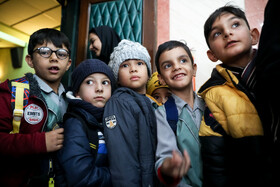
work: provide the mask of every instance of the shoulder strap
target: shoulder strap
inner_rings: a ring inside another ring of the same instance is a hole
[[[204,116],[205,124],[209,126],[210,126],[210,127],[213,131],[218,133],[224,136],[227,136],[227,134],[225,130],[223,128],[216,120],[211,112],[207,106],[205,107]]]
[[[176,134],[177,128],[178,117],[178,113],[177,106],[176,106],[174,98],[171,95],[165,103],[164,106],[166,110],[166,114],[167,120],[174,133]]]
[[[73,112],[68,112],[64,115],[63,119],[64,123],[68,118],[72,117],[77,118],[82,124],[83,129],[86,133],[87,137],[89,141],[89,145],[91,148],[91,153],[93,154],[94,158],[96,158],[98,150],[99,141],[98,132],[96,128],[94,128],[90,127],[82,117],[77,114]]]
[[[14,81],[11,81],[12,90],[11,93],[11,103],[13,111],[13,129],[10,133],[12,134],[19,133],[20,126],[21,120],[23,116],[23,109],[27,106],[28,102],[29,94],[29,83],[25,76],[23,78],[12,80]]]

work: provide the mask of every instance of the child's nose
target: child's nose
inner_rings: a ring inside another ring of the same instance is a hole
[[[103,87],[102,83],[97,83],[96,86],[96,92],[103,92]]]
[[[136,72],[137,71],[137,67],[135,65],[131,65],[130,68],[130,72]]]
[[[174,63],[173,68],[173,70],[176,70],[180,69],[180,63]]]
[[[50,57],[49,57],[51,60],[56,59],[58,58],[56,52],[53,51]]]
[[[232,30],[230,29],[225,29],[224,32],[224,38],[228,38],[231,34],[232,36]]]

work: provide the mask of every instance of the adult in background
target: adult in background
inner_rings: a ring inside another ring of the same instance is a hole
[[[108,26],[100,26],[98,27],[92,28],[89,32],[89,40],[90,44],[89,48],[92,53],[92,57],[95,58],[99,59],[108,64],[110,60],[110,55],[113,51],[120,41],[120,37],[119,36],[114,29]]]

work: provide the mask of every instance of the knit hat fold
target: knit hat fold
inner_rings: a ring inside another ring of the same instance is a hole
[[[134,42],[129,40],[124,39],[117,45],[119,46],[115,47],[110,57],[109,67],[112,69],[116,80],[118,80],[118,76],[119,68],[122,63],[127,60],[134,60],[132,59],[140,60],[144,61],[146,63],[148,70],[148,75],[150,76],[152,71],[151,70],[151,65],[150,61],[151,59],[149,54],[146,48],[139,43],[138,42]]]

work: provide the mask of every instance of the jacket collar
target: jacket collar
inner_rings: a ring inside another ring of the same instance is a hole
[[[198,109],[202,111],[204,111],[204,102],[201,101],[203,100],[199,97],[198,97],[196,93],[194,91],[194,105],[193,110],[194,112],[197,108]],[[177,95],[173,94],[172,95],[172,96],[174,99],[177,107],[179,111],[182,111],[183,107],[189,104],[187,103],[179,97]]]
[[[211,75],[211,78],[199,89],[198,94],[199,95],[203,97],[203,96],[207,91],[213,87],[221,85],[226,85],[232,88],[235,88],[245,93],[252,103],[255,104],[255,100],[254,98],[242,84],[240,84],[240,83],[236,76],[229,70],[219,65],[218,64],[214,70],[213,68],[213,71]]]
[[[71,91],[68,91],[66,95],[67,98],[69,103],[68,107],[68,111],[71,112],[77,113],[78,114],[88,123],[92,125],[97,126],[99,127],[101,122],[102,122],[103,112],[104,114],[104,108],[98,108],[87,102],[79,98],[76,98]]]
[[[222,85],[226,84],[231,87],[235,87],[235,85],[239,84],[239,81],[235,75],[229,70],[225,68],[220,65],[217,65],[216,68],[213,69],[210,79],[199,89],[198,94],[201,95],[206,91],[212,87],[220,85]]]
[[[39,77],[35,74],[33,76],[36,81],[37,81],[40,88],[40,89],[46,93],[50,93],[53,92],[53,89]],[[59,96],[65,92],[65,90],[62,84],[60,83],[58,90],[58,94]]]

